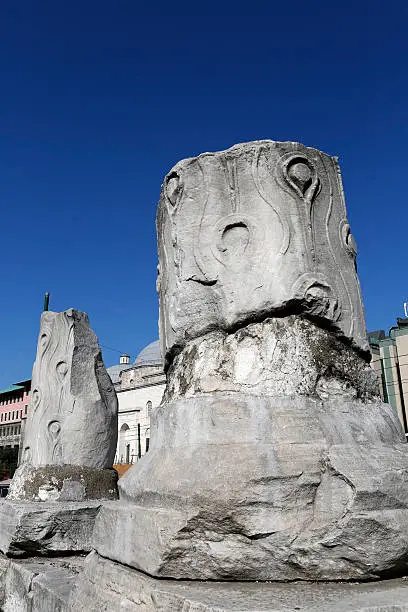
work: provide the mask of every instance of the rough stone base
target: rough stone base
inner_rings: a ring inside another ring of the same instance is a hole
[[[132,569],[102,558],[92,552],[85,561],[84,572],[79,575],[70,597],[70,609],[80,612],[122,611],[165,612],[280,612],[297,610],[311,612],[408,612],[408,580],[402,579],[368,583],[287,583],[197,582],[154,579]],[[44,608],[42,612],[48,612],[48,608]]]
[[[91,538],[96,517],[101,505],[101,501],[75,502],[56,502],[52,503],[38,502],[18,502],[5,500],[0,502],[0,551],[7,555],[12,557],[41,555],[50,556],[88,552],[92,549]]]
[[[86,559],[78,557],[47,559],[13,560],[0,558],[0,609],[4,612],[241,612],[287,612],[297,610],[308,612],[408,612],[408,580],[404,578],[370,583],[300,583],[197,582],[154,579],[132,569],[102,558],[95,553],[91,553]]]
[[[29,501],[71,501],[78,502],[88,500],[112,500],[118,498],[117,485],[118,476],[116,471],[112,469],[92,468],[84,466],[70,465],[61,465],[33,466],[23,462],[16,471],[13,478],[8,496],[8,500]]]
[[[49,560],[36,559],[25,562],[0,559],[1,566],[7,565],[6,569],[1,572],[1,585],[2,583],[0,602],[1,609],[5,612],[69,612],[69,596],[77,577],[78,572],[83,568],[84,557],[70,557],[69,559],[63,558]]]
[[[200,580],[362,580],[400,575],[408,571],[408,448],[391,406],[377,402],[369,403],[333,398],[324,402],[309,398],[272,398],[230,393],[220,393],[171,402],[159,408],[162,413],[152,435],[154,445],[140,462],[118,481],[122,500],[104,504],[96,520],[93,544],[99,554],[157,577]]]

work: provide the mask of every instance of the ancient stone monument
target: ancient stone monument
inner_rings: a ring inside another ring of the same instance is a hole
[[[86,313],[71,309],[63,313],[47,312],[42,313],[36,360],[33,367],[32,388],[28,417],[24,435],[21,463],[13,478],[7,500],[1,507],[0,549],[5,553],[17,555],[35,551],[43,553],[89,550],[89,540],[96,515],[103,499],[117,499],[117,473],[112,469],[117,437],[117,397],[104,365],[96,336],[90,327]]]
[[[119,480],[120,501],[105,501],[96,519],[91,552],[84,563],[72,557],[69,568],[63,558],[40,566],[12,561],[0,574],[6,574],[5,600],[11,610],[30,600],[31,610],[183,612],[271,612],[295,610],[343,612],[408,610],[408,583],[398,580],[363,581],[401,574],[408,569],[408,448],[398,419],[390,405],[381,403],[369,357],[356,263],[356,247],[348,223],[337,159],[297,143],[262,141],[238,145],[226,151],[208,153],[178,163],[164,180],[157,218],[159,257],[160,337],[167,370],[167,388],[162,404],[152,415],[150,451]],[[84,388],[87,400],[99,368],[74,368],[75,349],[71,361],[65,357],[53,362],[58,382],[72,375],[67,414],[61,419],[58,401],[50,404],[46,422],[38,412],[37,429],[47,443],[43,453],[32,436],[25,441],[27,465],[13,484],[13,496],[45,496],[41,469],[49,469],[58,484],[54,463],[75,459],[64,442],[63,429],[71,430],[70,409],[74,410]],[[95,465],[96,445],[80,460],[91,469],[108,467],[108,461]],[[72,494],[81,487],[57,484],[54,495]],[[96,419],[95,433],[110,447],[103,433],[110,425]],[[113,397],[97,374],[102,396]],[[65,401],[64,382],[56,385]],[[45,390],[40,388],[39,407]],[[29,483],[26,473],[36,475]]]
[[[356,271],[356,247],[347,219],[338,160],[299,143],[262,141],[237,145],[226,151],[205,154],[178,163],[164,179],[157,219],[159,258],[160,334],[168,378],[165,399],[152,417],[150,452],[119,481],[120,501],[104,504],[95,524],[94,548],[105,558],[159,577],[200,580],[355,580],[388,576],[408,566],[408,454],[402,429],[390,405],[380,403],[374,374],[370,367],[360,287]],[[98,554],[90,558],[87,573],[97,572]],[[111,563],[111,575],[118,575],[120,564]]]

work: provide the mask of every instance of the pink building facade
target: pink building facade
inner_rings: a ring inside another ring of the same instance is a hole
[[[11,387],[0,391],[0,447],[19,447],[21,436],[21,430],[28,413],[28,407],[31,385],[31,380],[25,380],[11,386]]]

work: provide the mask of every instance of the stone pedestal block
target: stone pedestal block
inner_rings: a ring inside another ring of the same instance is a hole
[[[93,543],[100,554],[160,577],[199,579],[274,580],[337,580],[366,579],[386,575],[394,568],[406,567],[408,544],[408,450],[389,405],[339,400],[324,401],[308,398],[269,398],[223,392],[213,396],[179,400],[159,408],[153,435],[155,445],[135,469],[131,469],[120,481],[122,502],[104,504],[96,521]]]
[[[8,560],[7,568],[2,577],[2,581],[4,585],[0,598],[1,609],[5,612],[67,612],[72,609],[69,604],[70,593],[78,578],[78,572],[82,571],[84,559],[80,557],[62,557],[51,559],[38,558],[27,560]]]
[[[16,472],[13,478],[11,490],[7,497],[7,501],[38,501],[81,502],[87,500],[110,500],[117,499],[117,485],[118,475],[114,469],[100,469],[74,465],[55,465],[35,467],[24,463]]]
[[[101,501],[71,502],[60,503],[56,502],[45,503],[35,502],[10,502],[5,500],[0,502],[0,551],[8,556],[15,557],[21,557],[41,555],[50,556],[66,554],[73,555],[88,552],[92,549],[91,538],[96,517],[101,506]]]
[[[86,560],[84,568],[72,590],[69,602],[69,609],[78,612],[122,611],[133,612],[289,612],[296,610],[307,612],[408,612],[408,581],[402,579],[360,584],[354,583],[271,583],[213,582],[162,580],[153,579],[135,570],[103,558],[91,553]],[[50,612],[47,607],[43,612]]]

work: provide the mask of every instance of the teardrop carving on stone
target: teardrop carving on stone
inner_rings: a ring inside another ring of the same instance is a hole
[[[61,430],[61,425],[58,420],[53,420],[48,423],[48,430],[52,438],[55,439],[58,437]]]
[[[41,353],[43,355],[48,347],[50,340],[50,335],[47,333],[43,332],[40,337],[39,342]]]
[[[38,407],[40,403],[41,399],[41,392],[39,388],[34,388],[31,395],[31,402],[33,411],[35,411]]]
[[[244,255],[249,256],[252,252],[263,245],[263,232],[251,217],[240,213],[233,213],[220,219],[215,228],[215,235],[213,240],[212,251],[217,260],[225,264],[230,262],[239,260]]]
[[[56,369],[57,375],[60,383],[64,383],[63,382],[67,374],[69,368],[68,364],[64,361],[62,361],[57,364]]]
[[[277,172],[280,173],[287,185],[306,203],[310,205],[320,189],[320,181],[315,166],[309,158],[302,154],[295,154],[291,153],[283,155],[277,168]]]
[[[341,241],[346,251],[351,258],[356,259],[357,253],[357,246],[351,231],[350,225],[346,219],[343,219],[340,223],[340,229],[339,227]]]
[[[166,179],[166,196],[172,207],[175,207],[180,199],[183,191],[183,186],[179,176],[176,172],[172,172]]]
[[[341,317],[342,310],[338,300],[332,288],[322,275],[318,273],[304,273],[295,281],[292,287],[292,292],[295,297],[303,301],[303,307],[302,311],[309,314],[334,321],[338,321]]]

